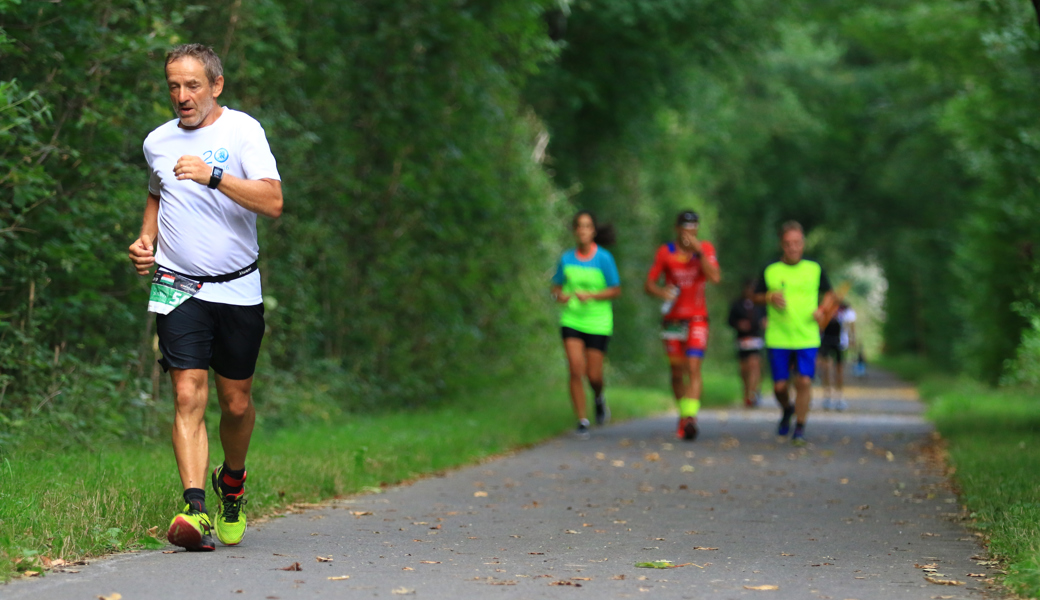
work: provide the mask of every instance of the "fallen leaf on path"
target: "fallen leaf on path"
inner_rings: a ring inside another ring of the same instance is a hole
[[[692,549],[696,550],[709,551],[714,551],[719,549],[716,547],[712,547],[696,546]]]
[[[414,571],[414,568],[410,567],[403,567],[402,570],[409,571]]]
[[[546,553],[542,552],[530,552],[527,554],[532,555],[543,555]]]
[[[941,579],[936,577],[925,576],[924,579],[929,582],[934,584],[941,585],[945,585],[956,586],[965,585],[965,582],[956,580]]]
[[[780,588],[776,585],[764,585],[754,586],[744,585],[743,587],[748,590],[765,591],[774,591]]]
[[[97,600],[121,600],[122,598],[121,594],[117,593],[112,593],[111,595],[105,596],[99,595]]]
[[[987,577],[987,574],[969,573],[967,575],[968,577],[979,578],[983,578]]]
[[[503,580],[499,581],[488,581],[488,585],[511,586],[517,585],[517,582],[513,580]]]
[[[688,465],[683,465],[680,469],[680,471],[685,473],[688,472],[693,472],[695,471],[695,467],[687,464]]]
[[[316,556],[316,561],[321,562],[333,562],[334,559],[331,555],[327,557],[320,556]]]
[[[656,452],[652,452],[644,455],[644,460],[651,462],[655,462],[660,460],[660,455]]]
[[[634,567],[646,568],[665,569],[678,568],[688,566],[699,566],[692,563],[685,563],[676,565],[671,563],[671,561],[663,560],[659,560],[657,561],[643,562],[635,563]]]
[[[626,576],[624,574],[620,574],[618,575],[614,575],[612,578],[612,580],[624,580]]]
[[[615,467],[624,467],[625,465],[625,461],[621,460],[613,460],[611,464]]]
[[[575,583],[571,581],[563,580],[556,580],[558,581],[549,582],[548,585],[553,586],[565,586],[582,587],[581,583]]]
[[[158,531],[158,526],[154,526],[152,527],[147,529],[146,531],[148,535],[153,536],[153,537],[157,535]]]
[[[403,587],[399,587],[391,590],[391,593],[395,595],[412,595],[416,593],[414,589]]]
[[[425,560],[421,560],[420,563],[425,564],[441,564],[441,561],[435,561]]]
[[[177,552],[178,551],[172,550],[167,550],[169,551],[164,551],[161,553],[166,554],[173,554]]]
[[[286,567],[280,568],[276,570],[291,571],[302,571],[302,568],[299,562],[294,562],[294,563]]]
[[[488,497],[488,493],[484,491],[476,491],[478,492],[474,492],[473,496],[476,497]]]
[[[569,529],[565,530],[566,535],[567,534],[579,534],[579,532],[575,530]]]
[[[350,578],[348,574],[343,576],[335,576],[327,577],[327,580],[335,581],[346,580]]]
[[[590,581],[593,579],[589,577],[572,577],[569,579],[577,581]]]
[[[915,563],[914,567],[920,569],[929,569],[933,570],[937,569],[938,564],[936,563],[930,563],[922,565],[923,564],[917,564]]]
[[[784,552],[780,553],[780,556],[795,556],[794,554],[788,553],[782,553]]]
[[[366,516],[373,515],[372,511],[348,511],[350,515],[351,514],[356,517]]]

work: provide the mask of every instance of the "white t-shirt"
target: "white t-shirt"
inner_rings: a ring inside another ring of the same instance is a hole
[[[227,174],[246,179],[281,179],[261,124],[245,113],[224,107],[223,112],[213,124],[197,129],[183,129],[178,126],[179,119],[172,120],[155,129],[145,139],[143,147],[150,173],[149,192],[160,197],[158,220],[159,231],[156,256],[157,264],[186,275],[215,276],[234,272],[253,263],[258,257],[256,214],[240,206],[221,192],[190,180],[177,180],[173,170],[178,160],[185,155],[200,156],[208,165],[222,167]],[[259,270],[244,277],[224,283],[205,283],[195,297],[205,301],[246,306],[262,303],[262,296]]]
[[[849,346],[849,325],[856,322],[856,312],[851,308],[838,311],[837,318],[841,325],[840,346],[843,350],[847,350]]]

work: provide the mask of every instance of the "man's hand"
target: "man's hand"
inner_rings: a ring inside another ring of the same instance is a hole
[[[587,292],[577,292],[573,295],[582,302],[586,302],[591,299],[594,299],[594,294]]]
[[[818,307],[813,313],[813,319],[817,322],[821,329],[825,327],[825,320],[827,312],[823,307]]]
[[[208,185],[213,171],[213,169],[203,161],[201,157],[189,155],[184,155],[179,159],[174,168],[174,172],[178,180],[191,180],[201,185]]]
[[[701,244],[695,233],[691,230],[683,230],[681,236],[683,246],[690,249],[696,253],[700,253],[702,249]]]
[[[133,264],[138,274],[144,276],[148,275],[151,268],[155,262],[153,245],[150,237],[146,236],[142,236],[129,246],[129,258]]]
[[[778,309],[782,309],[786,308],[786,301],[783,295],[783,292],[773,292],[768,295],[769,304],[770,302],[774,307]]]

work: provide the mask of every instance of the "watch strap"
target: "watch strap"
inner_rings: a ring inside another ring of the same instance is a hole
[[[223,169],[219,167],[214,166],[212,169],[212,173],[207,187],[211,189],[216,189],[219,185],[222,179]]]

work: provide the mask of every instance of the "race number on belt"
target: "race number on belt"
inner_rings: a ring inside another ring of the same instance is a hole
[[[197,294],[203,284],[183,276],[157,270],[153,277],[148,306],[148,311],[163,315],[167,315],[188,299]]]
[[[748,351],[755,350],[761,350],[764,346],[764,340],[760,337],[748,337],[738,339],[738,346],[740,350]]]
[[[664,340],[671,340],[686,341],[689,336],[690,321],[682,320],[678,321],[665,321],[660,337]]]

